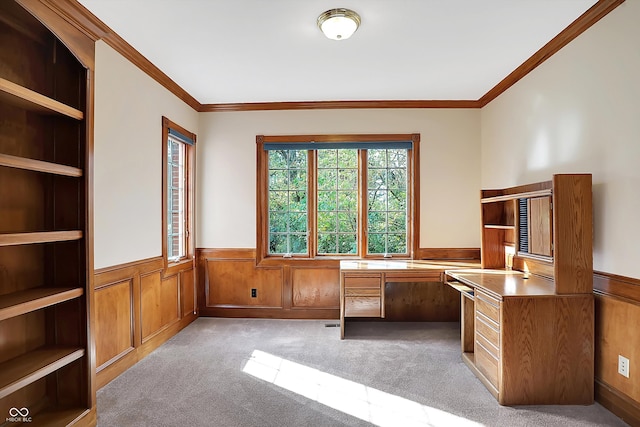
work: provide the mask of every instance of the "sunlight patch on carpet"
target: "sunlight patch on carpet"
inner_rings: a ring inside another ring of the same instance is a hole
[[[259,350],[254,350],[244,367],[243,372],[355,417],[381,427],[396,427],[400,425],[404,427],[447,427],[451,426],[468,427],[483,427],[480,423],[434,408],[339,377]]]

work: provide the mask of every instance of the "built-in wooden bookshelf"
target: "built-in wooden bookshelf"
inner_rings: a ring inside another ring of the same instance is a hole
[[[91,73],[68,48],[85,35],[67,25],[39,0],[5,0],[0,3],[0,201],[0,364],[0,419],[12,416],[11,408],[28,409],[28,421],[38,425],[95,425],[95,388],[93,381],[95,366],[90,326],[92,317],[91,200],[90,170],[91,136],[90,123]],[[56,33],[74,40],[61,40]]]

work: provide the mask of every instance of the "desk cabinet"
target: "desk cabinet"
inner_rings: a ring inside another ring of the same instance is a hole
[[[502,405],[579,404],[592,404],[594,395],[594,305],[593,296],[588,294],[558,295],[554,293],[552,280],[536,277],[525,278],[524,274],[516,271],[508,272],[501,270],[450,271],[447,275],[447,282],[462,293],[462,331],[461,335],[463,360]]]
[[[344,277],[344,316],[349,317],[383,317],[382,306],[383,308],[381,287],[382,279],[380,274],[376,275],[360,275]]]

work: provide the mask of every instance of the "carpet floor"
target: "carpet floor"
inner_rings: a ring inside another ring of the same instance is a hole
[[[420,427],[541,426],[583,427],[588,426],[627,426],[624,422],[597,403],[589,406],[533,406],[505,407],[500,405],[460,359],[459,323],[352,322],[347,324],[347,340],[340,340],[336,321],[200,318],[97,392],[98,427],[136,426],[211,426],[232,427],[365,426]]]

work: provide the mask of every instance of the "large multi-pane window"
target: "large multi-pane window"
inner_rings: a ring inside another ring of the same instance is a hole
[[[318,142],[259,142],[258,152],[259,164],[263,165],[259,174],[259,194],[264,193],[266,197],[259,198],[259,237],[262,256],[302,257],[342,256],[409,257],[414,247],[413,237],[418,225],[411,220],[416,216],[417,208],[410,198],[415,186],[413,170],[416,166],[417,136],[409,135],[409,141],[403,140],[375,141]]]
[[[163,253],[166,263],[174,263],[188,258],[194,251],[194,243],[190,232],[193,222],[193,196],[190,191],[193,187],[193,167],[195,156],[195,135],[189,132],[167,119],[163,117]]]

